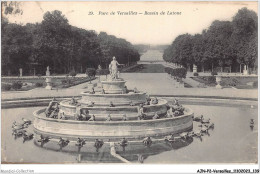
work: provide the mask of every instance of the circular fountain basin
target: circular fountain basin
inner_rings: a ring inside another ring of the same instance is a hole
[[[176,117],[168,118],[164,118],[153,120],[145,120],[123,121],[88,121],[66,120],[54,119],[45,117],[43,113],[46,109],[41,109],[34,112],[35,119],[34,123],[34,127],[36,134],[41,134],[53,137],[64,137],[72,139],[79,137],[91,139],[95,139],[97,138],[113,140],[122,139],[122,138],[135,139],[149,136],[153,136],[153,137],[177,133],[192,129],[193,123],[193,112],[187,107],[184,115]]]
[[[114,105],[128,105],[132,102],[133,104],[137,104],[144,103],[146,100],[146,93],[141,92],[137,93],[133,93],[115,94],[103,94],[99,93],[91,94],[87,92],[82,92],[81,95],[82,95],[82,99],[78,101],[79,103],[86,104],[94,101],[95,105],[109,105],[111,101]]]
[[[251,147],[257,147],[258,141],[258,123],[252,130],[249,126],[250,117],[254,119],[257,124],[258,121],[257,108],[257,101],[242,100],[204,99],[180,98],[179,101],[187,107],[192,108],[196,116],[203,115],[208,118],[211,118],[211,122],[215,123],[215,129],[208,131],[210,135],[206,134],[201,139],[194,137],[192,142],[187,140],[183,140],[171,144],[164,141],[158,142],[152,137],[153,142],[151,147],[144,146],[141,141],[128,140],[128,146],[124,149],[116,142],[116,153],[132,162],[136,162],[140,154],[144,156],[144,163],[161,163],[161,159],[165,159],[165,163],[172,164],[185,163],[223,163],[223,159],[229,163],[237,163],[237,161],[245,163],[255,163],[257,160],[257,148]],[[46,103],[40,103],[42,107],[22,107],[7,109],[9,108],[2,108],[3,129],[2,130],[3,141],[2,145],[3,163],[56,163],[60,164],[67,163],[77,163],[76,158],[79,153],[76,145],[75,147],[76,140],[71,140],[69,145],[59,150],[58,141],[52,141],[57,139],[52,139],[41,147],[35,145],[40,136],[35,134],[34,140],[23,142],[22,137],[16,138],[11,134],[12,130],[11,126],[14,121],[21,121],[21,118],[34,119],[32,112],[41,108],[46,107]],[[88,163],[121,162],[110,155],[110,143],[106,143],[96,152],[93,139],[85,144],[80,151],[82,159],[81,163]],[[193,122],[193,132],[200,130],[198,122]],[[30,125],[27,132],[33,132],[34,127]],[[201,153],[210,154],[201,158]],[[174,98],[166,98],[170,101]],[[217,148],[217,146],[227,148]],[[23,106],[24,102],[19,103]],[[42,156],[45,158],[38,158]],[[36,102],[34,104],[40,104]]]
[[[124,114],[125,114],[128,120],[137,120],[138,115],[138,106],[122,105],[117,106],[113,107],[109,107],[109,104],[105,105],[96,106],[90,107],[87,105],[81,104],[81,108],[88,110],[90,116],[91,115],[95,115],[97,121],[103,121],[107,119],[108,114],[110,114],[112,118],[112,120],[122,120]],[[145,114],[146,114],[147,118],[150,118],[154,116],[154,115],[156,111],[159,116],[163,116],[166,114],[167,110],[167,101],[164,99],[158,99],[158,104],[145,105],[143,106]],[[76,108],[76,106],[74,105],[69,104],[71,100],[65,100],[61,102],[60,103],[60,113],[64,113],[68,120],[69,119],[75,120]]]

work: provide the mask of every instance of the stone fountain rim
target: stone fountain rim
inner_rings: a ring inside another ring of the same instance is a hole
[[[133,95],[148,94],[146,92],[142,92],[132,93],[117,93],[119,94],[115,93],[114,94],[112,93],[103,94],[99,93],[91,94],[89,92],[85,91],[86,92],[82,92],[79,94],[86,96],[118,96],[116,95],[121,96],[126,96]]]
[[[167,100],[166,99],[158,98],[158,101],[161,101],[161,103],[158,102],[157,104],[145,105],[143,106],[144,108],[154,106],[159,106],[167,104]],[[98,106],[100,105],[96,106],[88,107],[87,106],[83,108],[89,109],[87,108],[91,109],[92,108],[104,108],[102,109],[111,108],[126,108],[126,106],[125,105],[119,106],[109,107],[111,106]],[[73,105],[67,104],[64,102],[68,102],[71,100],[69,99],[65,100],[62,100],[60,103],[60,105],[71,108],[76,108],[77,106],[78,105]],[[138,107],[138,105],[134,105],[136,106],[127,106],[130,108],[134,107]]]
[[[126,81],[124,80],[117,80],[113,81],[101,81],[101,83],[126,83]]]
[[[183,115],[177,117],[165,118],[158,119],[146,120],[137,120],[119,121],[87,121],[69,120],[65,120],[49,118],[38,115],[42,113],[45,111],[45,108],[41,109],[39,109],[33,112],[34,117],[38,118],[39,119],[55,122],[59,122],[75,124],[79,124],[102,125],[111,125],[116,124],[116,125],[124,123],[125,124],[130,123],[128,124],[135,123],[157,123],[161,121],[174,120],[180,119],[189,116],[194,115],[193,110],[188,107],[185,107],[186,113]],[[188,108],[188,112],[187,110]]]

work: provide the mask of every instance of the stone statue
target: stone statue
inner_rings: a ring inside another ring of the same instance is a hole
[[[155,98],[152,99],[152,104],[158,104],[158,100],[156,96]]]
[[[59,114],[59,119],[63,119],[64,121],[66,118],[64,112],[60,113]]]
[[[167,111],[166,118],[171,118],[173,115],[172,107],[168,110]]]
[[[95,94],[95,91],[93,86],[92,89],[89,93],[91,94]]]
[[[49,104],[45,111],[46,117],[49,117],[54,110],[57,110],[58,106],[58,103],[56,99],[54,97],[51,102]]]
[[[19,69],[20,75],[18,76],[22,77],[22,75],[23,69],[21,68]]]
[[[49,66],[47,66],[46,75],[46,76],[50,76]]]
[[[74,105],[78,104],[77,103],[77,100],[73,97],[72,97],[69,103],[69,104]]]
[[[111,115],[109,114],[106,119],[106,121],[112,121]]]
[[[145,116],[144,111],[143,104],[139,104],[141,105],[138,107],[138,119],[142,120],[145,119],[146,115]]]
[[[90,119],[87,121],[95,121],[95,115],[92,115]]]
[[[82,120],[81,111],[81,107],[77,105],[76,109],[75,118],[77,120]]]
[[[179,106],[179,103],[177,99],[175,97],[174,100],[173,104]]]
[[[52,100],[52,102],[57,102],[57,99],[54,97]]]
[[[110,77],[111,75],[112,80],[120,78],[117,76],[119,76],[118,67],[116,66],[120,65],[122,65],[117,62],[115,57],[113,57],[113,59],[109,65]]]
[[[115,106],[112,101],[110,101],[110,105],[108,106],[112,107],[116,107]]]
[[[122,121],[127,121],[127,117],[126,114],[123,114],[123,118]]]
[[[159,116],[157,112],[155,112],[155,116],[154,114],[153,119],[159,119]]]
[[[53,106],[53,110],[51,112],[48,117],[52,118],[56,118],[57,119],[58,118],[59,108],[58,103],[55,103]]]

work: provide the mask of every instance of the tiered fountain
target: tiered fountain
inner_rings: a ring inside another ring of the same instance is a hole
[[[179,134],[185,131],[192,129],[193,125],[193,112],[188,108],[184,108],[176,102],[174,106],[170,106],[166,100],[164,99],[151,98],[144,93],[140,92],[136,89],[132,90],[128,90],[125,85],[126,81],[119,77],[119,73],[117,69],[118,63],[114,58],[110,65],[110,77],[105,81],[101,81],[103,87],[98,90],[93,88],[86,92],[81,93],[81,99],[75,99],[65,100],[58,103],[55,99],[51,101],[47,109],[46,108],[35,111],[34,129],[37,137],[43,140],[35,143],[44,141],[44,137],[47,137],[57,141],[60,139],[65,139],[71,142],[81,139],[87,142],[94,142],[102,139],[103,144],[120,141],[123,139],[128,141],[128,143],[134,142],[136,143],[140,142],[143,143],[143,139],[148,137],[154,140],[165,135]]]

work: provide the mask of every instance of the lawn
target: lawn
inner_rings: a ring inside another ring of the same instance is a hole
[[[194,80],[197,81],[206,85],[207,86],[212,87],[217,85],[216,81],[216,77],[214,76],[198,76],[196,77],[190,77]]]
[[[141,64],[139,65],[134,67],[128,70],[124,71],[126,73],[135,73],[133,72],[138,73],[165,73],[165,69],[164,71],[165,67],[163,65],[159,64]]]
[[[14,91],[12,90],[24,91],[29,90],[35,88],[45,88],[46,86],[45,78],[41,77],[39,77],[34,78],[2,78],[1,82],[2,90],[3,91]],[[57,77],[53,78],[52,79],[54,88],[66,88],[84,83],[94,79],[96,78],[82,77]],[[15,89],[13,86],[14,86],[14,83],[20,83],[21,85],[17,85],[15,86],[20,86]]]
[[[258,78],[257,76],[253,77],[244,76],[239,76],[235,77],[233,76],[227,77],[229,76],[224,76],[223,78],[222,76],[221,86],[226,87],[234,87],[240,89],[254,89],[258,88],[257,82],[258,84]],[[212,76],[200,76],[196,77],[192,77],[192,79],[193,79],[208,86],[212,86],[210,87],[216,86],[216,77]]]

